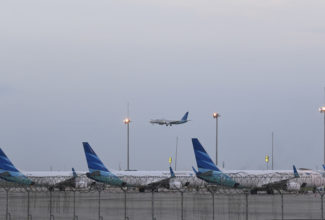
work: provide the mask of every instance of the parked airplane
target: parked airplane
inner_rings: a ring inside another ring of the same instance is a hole
[[[31,180],[28,178],[18,170],[15,167],[6,155],[0,147],[0,178],[9,182],[10,182],[23,185],[34,185],[35,183]]]
[[[33,186],[31,185],[42,187],[46,187],[50,190],[54,190],[56,188],[63,190],[67,187],[75,188],[77,185],[76,179],[77,175],[74,169],[72,168],[73,173],[72,177],[66,172],[62,172],[58,173],[54,172],[21,172],[14,166],[10,160],[6,155],[0,147],[0,178],[8,182],[22,186]],[[57,179],[50,178],[48,177],[54,177],[57,176]]]
[[[193,167],[194,173],[195,171],[197,177],[209,183],[230,187],[237,188],[245,188],[250,189],[252,194],[254,194],[258,191],[265,191],[270,194],[275,190],[299,191],[301,188],[307,186],[307,182],[299,183],[293,180],[300,177],[295,166],[293,166],[294,176],[284,176],[288,174],[288,171],[228,171],[222,172],[213,162],[197,138],[192,138],[193,147],[199,171],[197,172]],[[315,184],[309,181],[311,185]]]
[[[171,167],[170,168],[170,177],[162,177],[158,179],[153,179],[149,178],[148,173],[146,174],[150,182],[142,182],[147,180],[143,178],[141,182],[126,181],[122,179],[128,179],[124,177],[138,178],[139,176],[143,176],[140,171],[125,171],[130,173],[125,175],[125,173],[121,176],[117,176],[108,170],[87,142],[83,142],[83,145],[88,166],[89,171],[90,172],[86,173],[87,177],[98,182],[104,183],[110,185],[120,187],[134,187],[138,188],[140,192],[144,192],[146,189],[155,190],[161,187],[168,188],[166,189],[172,188],[180,185],[171,180],[176,177]]]
[[[69,178],[62,181],[61,181],[49,186],[49,190],[53,191],[56,187],[57,188],[61,191],[64,191],[66,187],[75,188],[77,188],[77,184],[76,179],[78,177],[76,172],[73,167],[72,170],[72,177]]]
[[[157,119],[151,120],[150,123],[155,124],[170,126],[180,124],[187,123],[185,122],[191,121],[187,119],[188,117],[189,112],[186,112],[184,116],[180,119],[182,120],[173,120]]]
[[[203,180],[209,183],[235,188],[237,188],[239,184],[235,182],[232,178],[222,172],[213,162],[203,147],[198,140],[199,139],[193,138],[192,141],[195,155],[198,169],[198,171],[197,172],[193,166],[193,170],[198,178]]]

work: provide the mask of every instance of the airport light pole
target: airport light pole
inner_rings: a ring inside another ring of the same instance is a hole
[[[216,112],[213,113],[213,118],[217,119],[216,120],[216,155],[215,162],[217,166],[218,164],[218,119],[220,116],[220,114]]]
[[[320,107],[322,108],[319,108],[320,113],[323,113],[324,115],[324,160],[323,164],[325,164],[325,107]]]
[[[274,160],[273,156],[274,146],[274,134],[272,131],[272,156],[271,154],[272,160],[272,171],[274,167],[273,164]]]
[[[125,125],[126,123],[127,127],[127,170],[129,170],[129,125],[131,121],[129,118],[125,118],[123,121]]]

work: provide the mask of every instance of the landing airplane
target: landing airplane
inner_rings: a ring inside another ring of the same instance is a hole
[[[72,170],[72,177],[66,172],[54,173],[56,172],[22,172],[17,169],[6,155],[0,147],[0,178],[12,184],[23,186],[31,186],[46,187],[50,190],[54,190],[56,188],[63,191],[67,187],[76,188],[77,184],[76,177],[77,179],[77,175],[73,167]],[[57,176],[59,177],[57,181],[53,183],[53,178],[49,179],[48,177],[55,177]],[[5,184],[6,186],[9,184]]]
[[[186,112],[184,116],[180,119],[182,120],[173,120],[157,119],[151,120],[150,123],[154,124],[170,126],[179,124],[183,124],[191,120],[186,119],[188,118],[188,116],[189,112]]]
[[[258,190],[259,191],[265,191],[272,195],[274,190],[283,190],[292,191],[299,190],[307,185],[305,182],[301,184],[293,180],[300,177],[295,166],[293,166],[294,176],[282,178],[281,176],[277,176],[277,178],[273,179],[269,177],[273,174],[277,174],[282,172],[282,175],[288,171],[234,171],[222,172],[213,162],[197,138],[193,138],[192,141],[197,164],[199,170],[197,171],[193,168],[195,173],[198,178],[210,183],[222,186],[230,187],[235,188],[245,188],[250,189],[252,194],[256,194]],[[240,175],[236,174],[240,173]]]
[[[127,179],[127,177],[132,178],[136,178],[141,176],[141,171],[125,171],[129,174],[124,173],[122,176],[118,176],[109,171],[102,162],[91,147],[88,142],[83,142],[83,146],[88,166],[89,172],[85,173],[87,177],[98,182],[114,186],[123,188],[124,187],[134,187],[138,188],[140,192],[144,192],[147,189],[154,190],[158,190],[158,188],[163,187],[168,189],[180,185],[171,180],[175,178],[175,174],[170,166],[170,177],[163,177],[158,180],[155,179],[149,182],[145,183],[142,180],[141,183],[130,180],[128,181],[123,179]],[[133,174],[129,173],[132,172]]]

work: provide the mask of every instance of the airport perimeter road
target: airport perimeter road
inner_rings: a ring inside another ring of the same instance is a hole
[[[318,194],[284,194],[283,197],[279,194],[271,195],[262,194],[258,195],[234,194],[211,194],[207,192],[157,192],[153,193],[123,192],[94,191],[90,192],[71,192],[73,191],[61,192],[58,191],[52,192],[47,191],[43,192],[9,191],[1,190],[0,195],[0,219],[9,219],[14,220],[29,219],[37,220],[52,219],[80,219],[88,220],[107,219],[116,220],[120,219],[157,220],[179,220],[183,219],[190,220],[209,220],[214,219],[218,220],[251,219],[257,220],[266,219],[322,219],[322,197]]]

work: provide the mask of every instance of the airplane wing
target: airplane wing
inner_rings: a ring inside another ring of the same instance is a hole
[[[267,188],[279,190],[283,189],[285,190],[289,181],[293,179],[300,178],[300,177],[295,166],[293,164],[293,168],[294,176],[289,178],[273,182],[267,183],[268,184],[264,184],[260,187],[264,188]]]
[[[169,120],[161,119],[157,119],[155,120],[151,120],[150,123],[155,124],[170,126],[174,124],[176,124],[180,121],[176,120]]]
[[[73,173],[72,177],[71,177],[67,179],[57,183],[49,187],[50,190],[53,190],[54,188],[58,188],[62,191],[64,191],[66,187],[68,187],[75,188],[76,186],[76,178],[78,177],[73,167],[72,169],[72,173]]]
[[[170,177],[154,182],[150,183],[144,188],[155,189],[161,187],[168,188],[169,186],[169,182],[171,178],[172,180],[172,177]]]
[[[150,123],[155,124],[164,125],[168,123],[166,120],[151,120]]]
[[[153,182],[150,183],[146,185],[139,188],[139,189],[142,193],[145,189],[149,189],[154,190],[159,188],[162,187],[169,189],[170,185],[170,180],[176,177],[175,176],[175,175],[172,168],[170,166],[170,177],[166,178]]]

